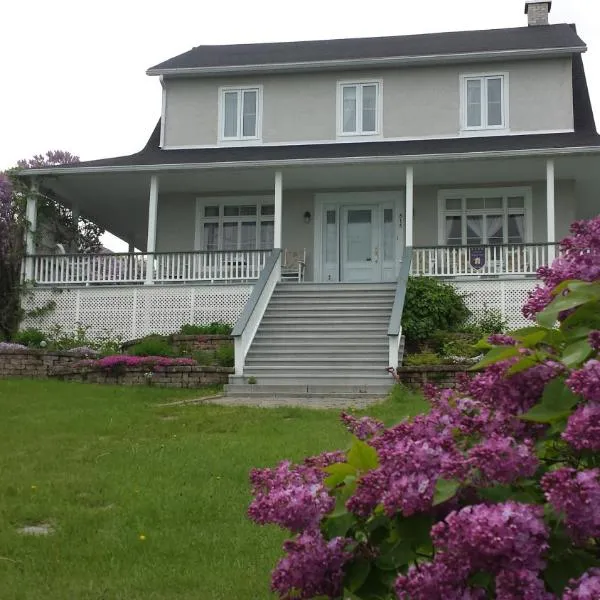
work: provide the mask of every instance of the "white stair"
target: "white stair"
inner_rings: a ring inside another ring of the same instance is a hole
[[[286,396],[301,397],[342,395],[356,397],[369,396],[384,397],[394,383],[387,370],[388,366],[388,339],[387,332],[397,284],[334,284],[280,283],[275,289],[246,358],[243,376],[231,376],[225,392],[230,396],[246,396],[269,397]]]

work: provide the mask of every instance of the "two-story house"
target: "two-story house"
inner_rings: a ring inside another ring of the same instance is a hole
[[[137,154],[23,172],[33,182],[28,214],[35,228],[36,190],[47,189],[78,214],[85,215],[144,252],[106,256],[35,256],[31,235],[25,278],[35,281],[34,305],[55,299],[58,309],[46,319],[68,326],[76,322],[134,337],[150,332],[173,332],[183,323],[225,320],[235,323],[237,376],[254,375],[261,383],[326,383],[336,376],[359,386],[386,382],[385,367],[397,365],[403,292],[407,272],[444,279],[462,291],[474,312],[496,308],[515,326],[522,324],[520,306],[533,286],[536,269],[554,259],[557,243],[573,221],[599,213],[600,149],[581,55],[587,48],[571,24],[549,24],[550,1],[526,3],[527,27],[392,37],[196,47],[147,70],[161,81],[162,115],[145,147]]]

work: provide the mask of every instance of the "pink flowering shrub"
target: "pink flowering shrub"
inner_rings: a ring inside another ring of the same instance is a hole
[[[247,514],[258,525],[274,524],[290,531],[293,537],[284,543],[284,554],[272,574],[271,588],[284,600],[317,598],[375,600],[600,600],[600,291],[600,218],[572,226],[573,235],[562,242],[563,255],[540,273],[543,284],[532,294],[523,311],[537,323],[506,335],[493,335],[478,344],[486,353],[474,377],[463,380],[457,390],[426,388],[431,411],[387,428],[379,420],[342,413],[341,422],[354,437],[349,449],[310,457],[297,466],[285,460],[273,469],[254,469],[251,474],[253,500]]]
[[[146,356],[142,357],[125,355],[112,355],[97,359],[86,359],[78,362],[73,366],[83,367],[96,368],[117,373],[122,372],[128,368],[142,367],[153,371],[157,367],[182,366],[192,366],[198,364],[195,360],[188,358],[170,358],[159,356]]]

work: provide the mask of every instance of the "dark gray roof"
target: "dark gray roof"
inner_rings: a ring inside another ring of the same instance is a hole
[[[151,74],[166,70],[177,69],[229,68],[239,66],[265,65],[387,58],[418,57],[510,51],[558,50],[568,48],[585,50],[585,44],[579,37],[572,26],[565,24],[556,25],[486,30],[369,38],[359,38],[293,42],[198,46],[184,53],[151,67],[147,72]]]

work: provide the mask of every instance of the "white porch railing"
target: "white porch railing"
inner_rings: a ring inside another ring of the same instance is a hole
[[[449,277],[535,275],[539,268],[549,264],[552,254],[549,250],[558,248],[556,244],[541,243],[537,244],[520,244],[476,246],[414,247],[410,274],[414,276]]]
[[[31,265],[31,277],[36,284],[64,285],[79,284],[122,284],[145,283],[208,282],[240,282],[258,279],[268,257],[273,250],[244,250],[240,251],[221,251],[162,253],[50,255],[36,255],[25,258]]]

